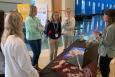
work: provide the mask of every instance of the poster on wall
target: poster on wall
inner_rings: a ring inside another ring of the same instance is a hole
[[[29,4],[17,4],[17,7],[18,11],[22,16],[23,17],[23,21],[25,21],[26,16],[28,16],[29,12]]]
[[[38,11],[37,16],[40,20],[42,25],[45,26],[45,25],[47,21],[47,4],[38,4],[40,5],[35,4],[35,6],[36,6],[38,10],[36,11]]]

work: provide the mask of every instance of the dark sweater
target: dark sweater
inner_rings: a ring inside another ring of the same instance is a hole
[[[52,39],[58,39],[61,35],[61,23],[56,24],[58,23],[49,22],[47,25],[46,32],[47,36]]]

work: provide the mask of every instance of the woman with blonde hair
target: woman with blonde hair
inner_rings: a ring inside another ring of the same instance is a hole
[[[29,53],[27,53],[27,49],[25,44],[24,42],[22,28],[23,28],[22,24],[23,26],[23,23],[21,15],[17,12],[13,11],[14,12],[11,12],[6,15],[5,22],[4,30],[2,38],[1,45],[2,50],[5,57],[5,77],[39,77],[39,75],[37,71],[37,70],[34,69],[31,63],[30,56],[29,58]]]
[[[32,64],[37,70],[41,70],[38,66],[38,62],[41,51],[41,40],[42,36],[41,38],[42,35],[41,35],[44,30],[43,26],[41,24],[40,20],[39,20],[37,16],[36,18],[37,12],[37,7],[32,5],[31,4],[30,9],[29,16],[26,18],[25,23],[26,34],[26,38],[32,50],[33,54],[32,60]]]
[[[50,50],[50,62],[51,60],[52,62],[53,58],[54,60],[57,55],[58,48],[59,40],[60,36],[61,38],[61,21],[59,15],[59,13],[58,12],[54,12],[52,15],[52,17],[51,21],[47,24],[46,33],[49,38]]]

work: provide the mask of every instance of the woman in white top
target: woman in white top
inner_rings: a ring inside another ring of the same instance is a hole
[[[62,31],[64,35],[63,34],[64,44],[65,48],[67,48],[71,43],[72,45],[73,40],[74,42],[73,36],[74,38],[74,33],[75,21],[74,17],[71,15],[71,11],[70,8],[67,8],[66,12],[65,16],[66,15],[63,21],[62,22]]]
[[[34,69],[31,63],[31,61],[29,55],[27,51],[26,46],[24,42],[22,29],[23,25],[22,27],[23,24],[21,23],[23,23],[21,15],[17,12],[14,11],[9,13],[8,14],[5,19],[5,23],[4,30],[2,38],[1,45],[2,50],[5,57],[5,77],[39,77],[39,76],[38,72]]]

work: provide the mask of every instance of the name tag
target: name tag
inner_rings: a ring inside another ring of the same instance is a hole
[[[58,37],[58,34],[56,32],[55,37]]]

